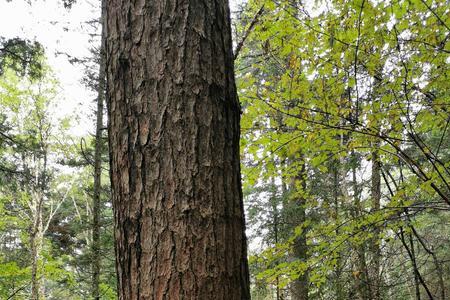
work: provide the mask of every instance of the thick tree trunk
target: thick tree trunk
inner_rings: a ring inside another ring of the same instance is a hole
[[[106,32],[105,23],[106,5],[105,0],[101,0],[101,15],[100,22],[102,27],[100,53],[98,85],[97,86],[97,102],[96,125],[95,147],[94,162],[94,179],[93,202],[92,237],[92,298],[96,300],[100,298],[99,283],[100,285],[101,257],[101,249],[100,232],[101,224],[100,220],[101,212],[101,186],[102,164],[103,140],[102,142],[103,120],[103,111],[105,94],[106,76],[106,65],[105,44]]]
[[[229,8],[226,0],[185,1],[163,0],[146,1],[110,0],[107,4],[107,61],[110,157],[115,221],[116,255],[119,299],[250,299],[239,158],[239,125],[240,109],[235,89]]]

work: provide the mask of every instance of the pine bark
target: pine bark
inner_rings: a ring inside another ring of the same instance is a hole
[[[116,261],[119,299],[250,299],[239,158],[240,110],[235,87],[229,8],[226,0],[183,1],[165,0],[146,1],[110,0],[107,4],[107,46],[108,110],[112,195],[115,217]]]
[[[100,298],[100,291],[99,287],[100,283],[101,261],[101,243],[100,239],[101,219],[101,187],[102,165],[102,161],[103,143],[102,139],[103,123],[103,115],[106,80],[106,76],[105,35],[105,22],[106,5],[105,0],[101,1],[101,14],[100,23],[102,27],[99,66],[99,74],[97,88],[97,102],[96,125],[94,164],[94,179],[93,202],[92,237],[92,298],[96,300]]]

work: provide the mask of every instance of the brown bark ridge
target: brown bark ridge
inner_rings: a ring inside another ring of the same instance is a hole
[[[239,159],[240,110],[235,85],[229,8],[227,0],[152,0],[109,0],[107,4],[107,95],[111,168],[112,198],[115,214],[116,262],[118,274],[118,291],[120,299],[249,299],[249,281]]]

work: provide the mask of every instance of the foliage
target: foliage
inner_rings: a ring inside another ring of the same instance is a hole
[[[0,75],[2,75],[5,69],[10,68],[22,76],[27,75],[31,78],[39,78],[42,74],[42,63],[41,59],[44,52],[42,45],[37,42],[32,42],[25,39],[17,38],[7,39],[0,37]]]
[[[0,298],[5,299],[13,295],[15,299],[29,299],[33,243],[41,244],[37,263],[38,274],[46,295],[54,299],[86,299],[90,291],[90,247],[91,241],[90,224],[91,212],[92,168],[89,162],[90,148],[81,151],[67,131],[70,127],[70,120],[66,118],[60,119],[52,117],[58,107],[55,101],[57,88],[57,84],[47,67],[43,67],[47,74],[37,79],[33,77],[18,77],[14,69],[6,69],[0,80],[0,105],[2,113],[0,148],[0,213],[1,217],[0,226],[2,233],[0,239],[0,269],[2,273],[0,284]],[[107,189],[105,185],[104,202],[104,225],[102,237],[104,264],[105,268],[101,278],[103,295],[108,299],[114,299],[115,285],[114,267],[111,252],[113,251],[111,225],[111,207],[107,203]],[[33,242],[32,237],[37,229],[42,235],[42,242]],[[42,222],[41,229],[37,228],[36,222]]]
[[[249,1],[240,16],[241,23],[237,30],[238,37],[247,36],[236,62],[236,73],[244,114],[242,122],[244,170],[244,185],[249,188],[256,185],[261,189],[277,180],[278,192],[292,200],[305,198],[306,219],[299,223],[295,217],[299,212],[288,213],[296,204],[289,206],[279,200],[280,214],[288,216],[278,224],[291,223],[295,226],[284,226],[284,242],[267,241],[264,248],[256,251],[258,264],[267,263],[256,278],[279,282],[281,287],[296,281],[301,274],[308,274],[311,285],[310,296],[317,298],[324,297],[346,299],[361,291],[351,287],[365,280],[374,280],[378,275],[372,273],[376,263],[374,250],[381,245],[384,263],[393,262],[388,255],[399,246],[399,232],[410,226],[417,229],[418,236],[412,238],[416,252],[425,251],[419,240],[424,235],[419,227],[421,223],[435,224],[434,214],[448,220],[450,188],[449,155],[449,106],[448,88],[450,59],[448,1],[359,1],[317,1],[314,7],[310,2],[290,1]],[[381,207],[374,206],[372,174],[374,161],[381,165]],[[293,247],[297,235],[307,238],[308,257],[307,261],[294,258]],[[419,273],[428,274],[428,285],[436,286],[436,295],[449,287],[438,287],[439,271],[422,268]],[[254,229],[267,234],[273,230],[273,215],[261,219],[261,211],[251,213],[266,227]],[[247,198],[249,207],[264,206],[268,199],[254,193]],[[448,230],[443,229],[444,240],[434,238],[424,246],[443,247],[448,239]],[[304,186],[289,184],[305,166]],[[382,281],[390,286],[397,286],[397,277],[384,274]],[[264,11],[248,36],[246,31],[262,7]],[[389,292],[401,295],[408,286],[406,282]],[[433,253],[440,264],[447,260],[446,255]],[[419,258],[423,263],[433,255],[428,253]],[[404,255],[412,249],[404,248],[398,255]],[[366,271],[366,279],[361,277],[361,271]]]

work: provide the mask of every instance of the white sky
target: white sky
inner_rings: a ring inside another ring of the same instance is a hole
[[[52,68],[61,86],[57,101],[60,108],[55,112],[59,118],[76,113],[79,117],[71,133],[80,136],[93,131],[93,101],[95,95],[79,82],[83,77],[83,69],[79,66],[70,65],[65,55],[56,55],[57,52],[63,52],[78,58],[89,56],[89,34],[93,33],[93,28],[85,23],[99,17],[100,13],[99,6],[101,0],[77,0],[70,10],[64,8],[61,0],[31,0],[31,5],[25,0],[13,0],[9,2],[5,0],[0,0],[0,36],[8,38],[19,37],[38,41],[45,47],[48,63]],[[230,0],[232,10],[243,0]]]
[[[9,2],[0,0],[0,35],[7,38],[20,37],[38,41],[44,46],[49,64],[53,70],[61,88],[57,100],[59,109],[55,112],[59,118],[75,113],[80,117],[80,121],[74,124],[73,134],[84,135],[93,128],[93,118],[92,120],[94,94],[86,89],[80,82],[83,76],[83,69],[79,66],[71,65],[65,55],[56,55],[57,52],[64,52],[76,57],[84,57],[89,56],[89,34],[94,29],[85,23],[98,17],[99,12],[96,6],[97,1],[79,0],[70,11],[63,8],[62,1],[54,0],[46,0],[32,1],[31,6],[25,0],[13,0]]]

